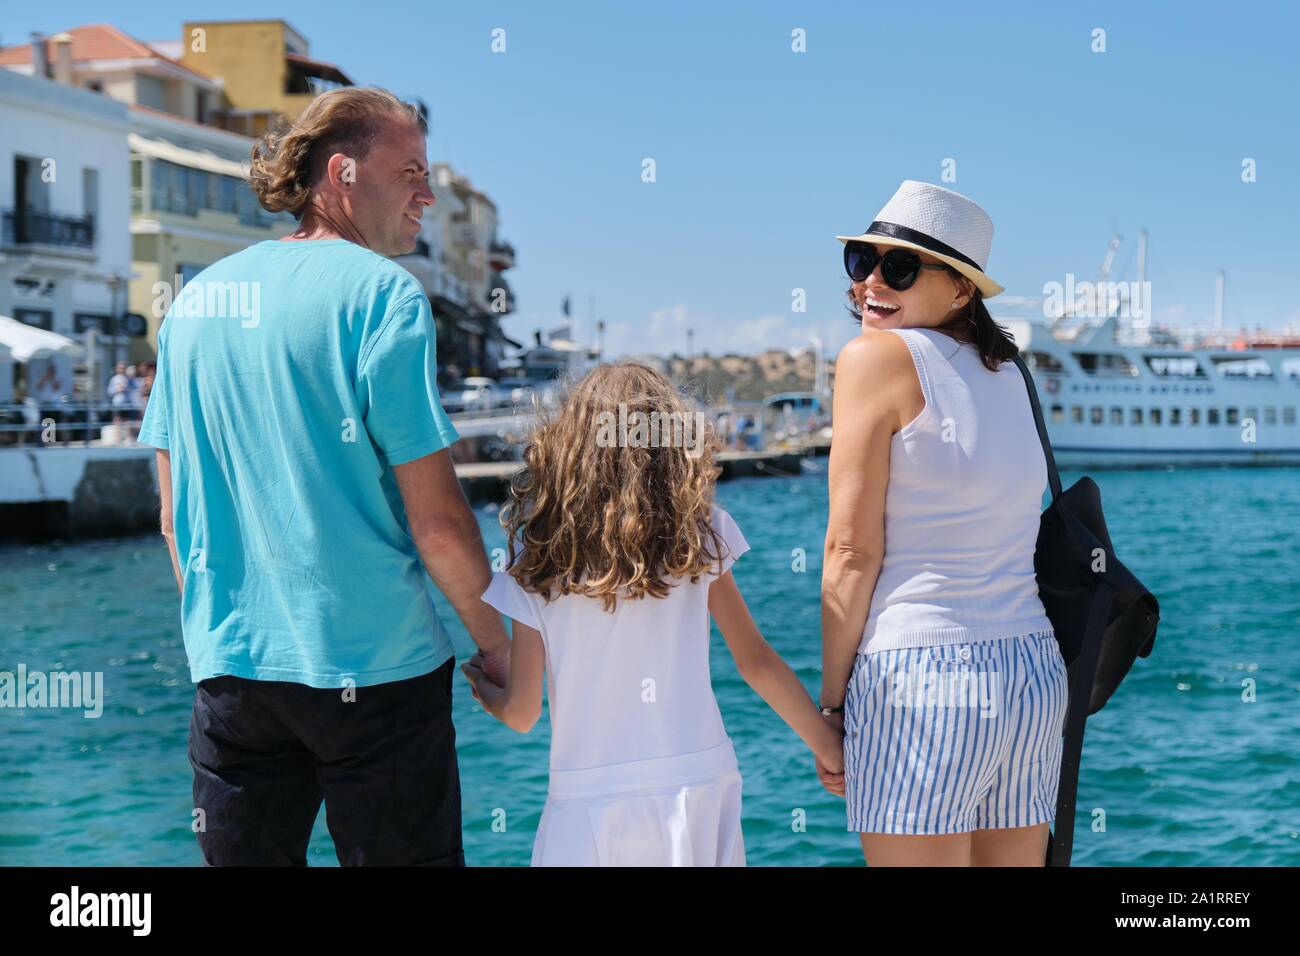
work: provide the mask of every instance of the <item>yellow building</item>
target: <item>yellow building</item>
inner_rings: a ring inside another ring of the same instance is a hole
[[[354,84],[337,66],[310,58],[308,41],[284,20],[242,20],[238,21],[188,21],[183,26],[179,59],[184,66],[222,81],[226,104],[213,120],[219,126],[251,136],[261,136],[281,118],[295,119],[316,96],[330,89]]]

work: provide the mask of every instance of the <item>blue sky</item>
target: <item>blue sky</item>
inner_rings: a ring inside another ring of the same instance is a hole
[[[1124,2],[862,4],[773,2],[549,3],[252,2],[182,3],[125,6],[111,22],[141,39],[178,39],[182,20],[283,17],[309,39],[314,56],[338,63],[357,81],[424,98],[431,110],[430,156],[453,164],[498,203],[502,237],[515,244],[519,265],[508,275],[521,303],[505,329],[521,341],[558,323],[561,298],[572,294],[578,335],[590,336],[589,302],[607,323],[607,353],[685,351],[689,327],[697,350],[747,352],[802,345],[818,333],[833,353],[858,330],[843,308],[844,279],[836,233],[861,230],[905,178],[939,182],[945,158],[955,160],[957,180],[942,184],[974,198],[989,211],[997,228],[988,270],[1008,291],[989,303],[995,316],[1030,315],[1046,283],[1094,279],[1113,232],[1124,236],[1112,278],[1135,279],[1137,230],[1149,230],[1149,275],[1156,319],[1208,323],[1213,313],[1215,272],[1227,270],[1226,325],[1300,325],[1294,221],[1300,209],[1300,124],[1297,119],[1299,5]],[[103,3],[6,4],[0,12],[3,43],[106,19]],[[1257,163],[1257,182],[1243,184],[1240,165],[1247,156]],[[791,52],[791,30],[806,30],[806,53]],[[1106,53],[1092,53],[1092,30],[1106,30]],[[491,52],[492,29],[505,29],[506,52]],[[656,182],[641,182],[642,160],[655,159]],[[795,288],[806,289],[807,312],[791,311]]]

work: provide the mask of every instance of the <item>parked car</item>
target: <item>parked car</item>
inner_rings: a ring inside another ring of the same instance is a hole
[[[497,382],[487,377],[473,376],[449,384],[442,392],[441,398],[444,409],[450,413],[459,412],[490,410],[502,403],[503,394]]]

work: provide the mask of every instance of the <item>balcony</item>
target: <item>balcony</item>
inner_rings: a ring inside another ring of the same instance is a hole
[[[504,272],[515,265],[515,251],[511,243],[493,240],[489,248],[489,262],[493,269],[499,272]]]
[[[89,254],[94,252],[95,240],[94,216],[90,215],[82,217],[67,216],[29,208],[4,210],[0,245],[7,249],[22,251],[36,246]]]

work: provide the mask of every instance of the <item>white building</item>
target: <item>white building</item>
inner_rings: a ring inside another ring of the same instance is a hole
[[[128,125],[127,106],[100,94],[0,68],[0,217],[0,313],[38,327],[80,339],[89,328],[99,331],[97,354],[88,356],[96,394],[78,397],[100,399],[105,374],[116,357],[125,359],[128,339],[119,320],[125,316],[131,268]],[[72,393],[73,360],[59,357],[34,361],[26,373],[29,388],[51,361],[66,393]],[[0,363],[0,401],[12,401],[16,370],[11,362]]]

